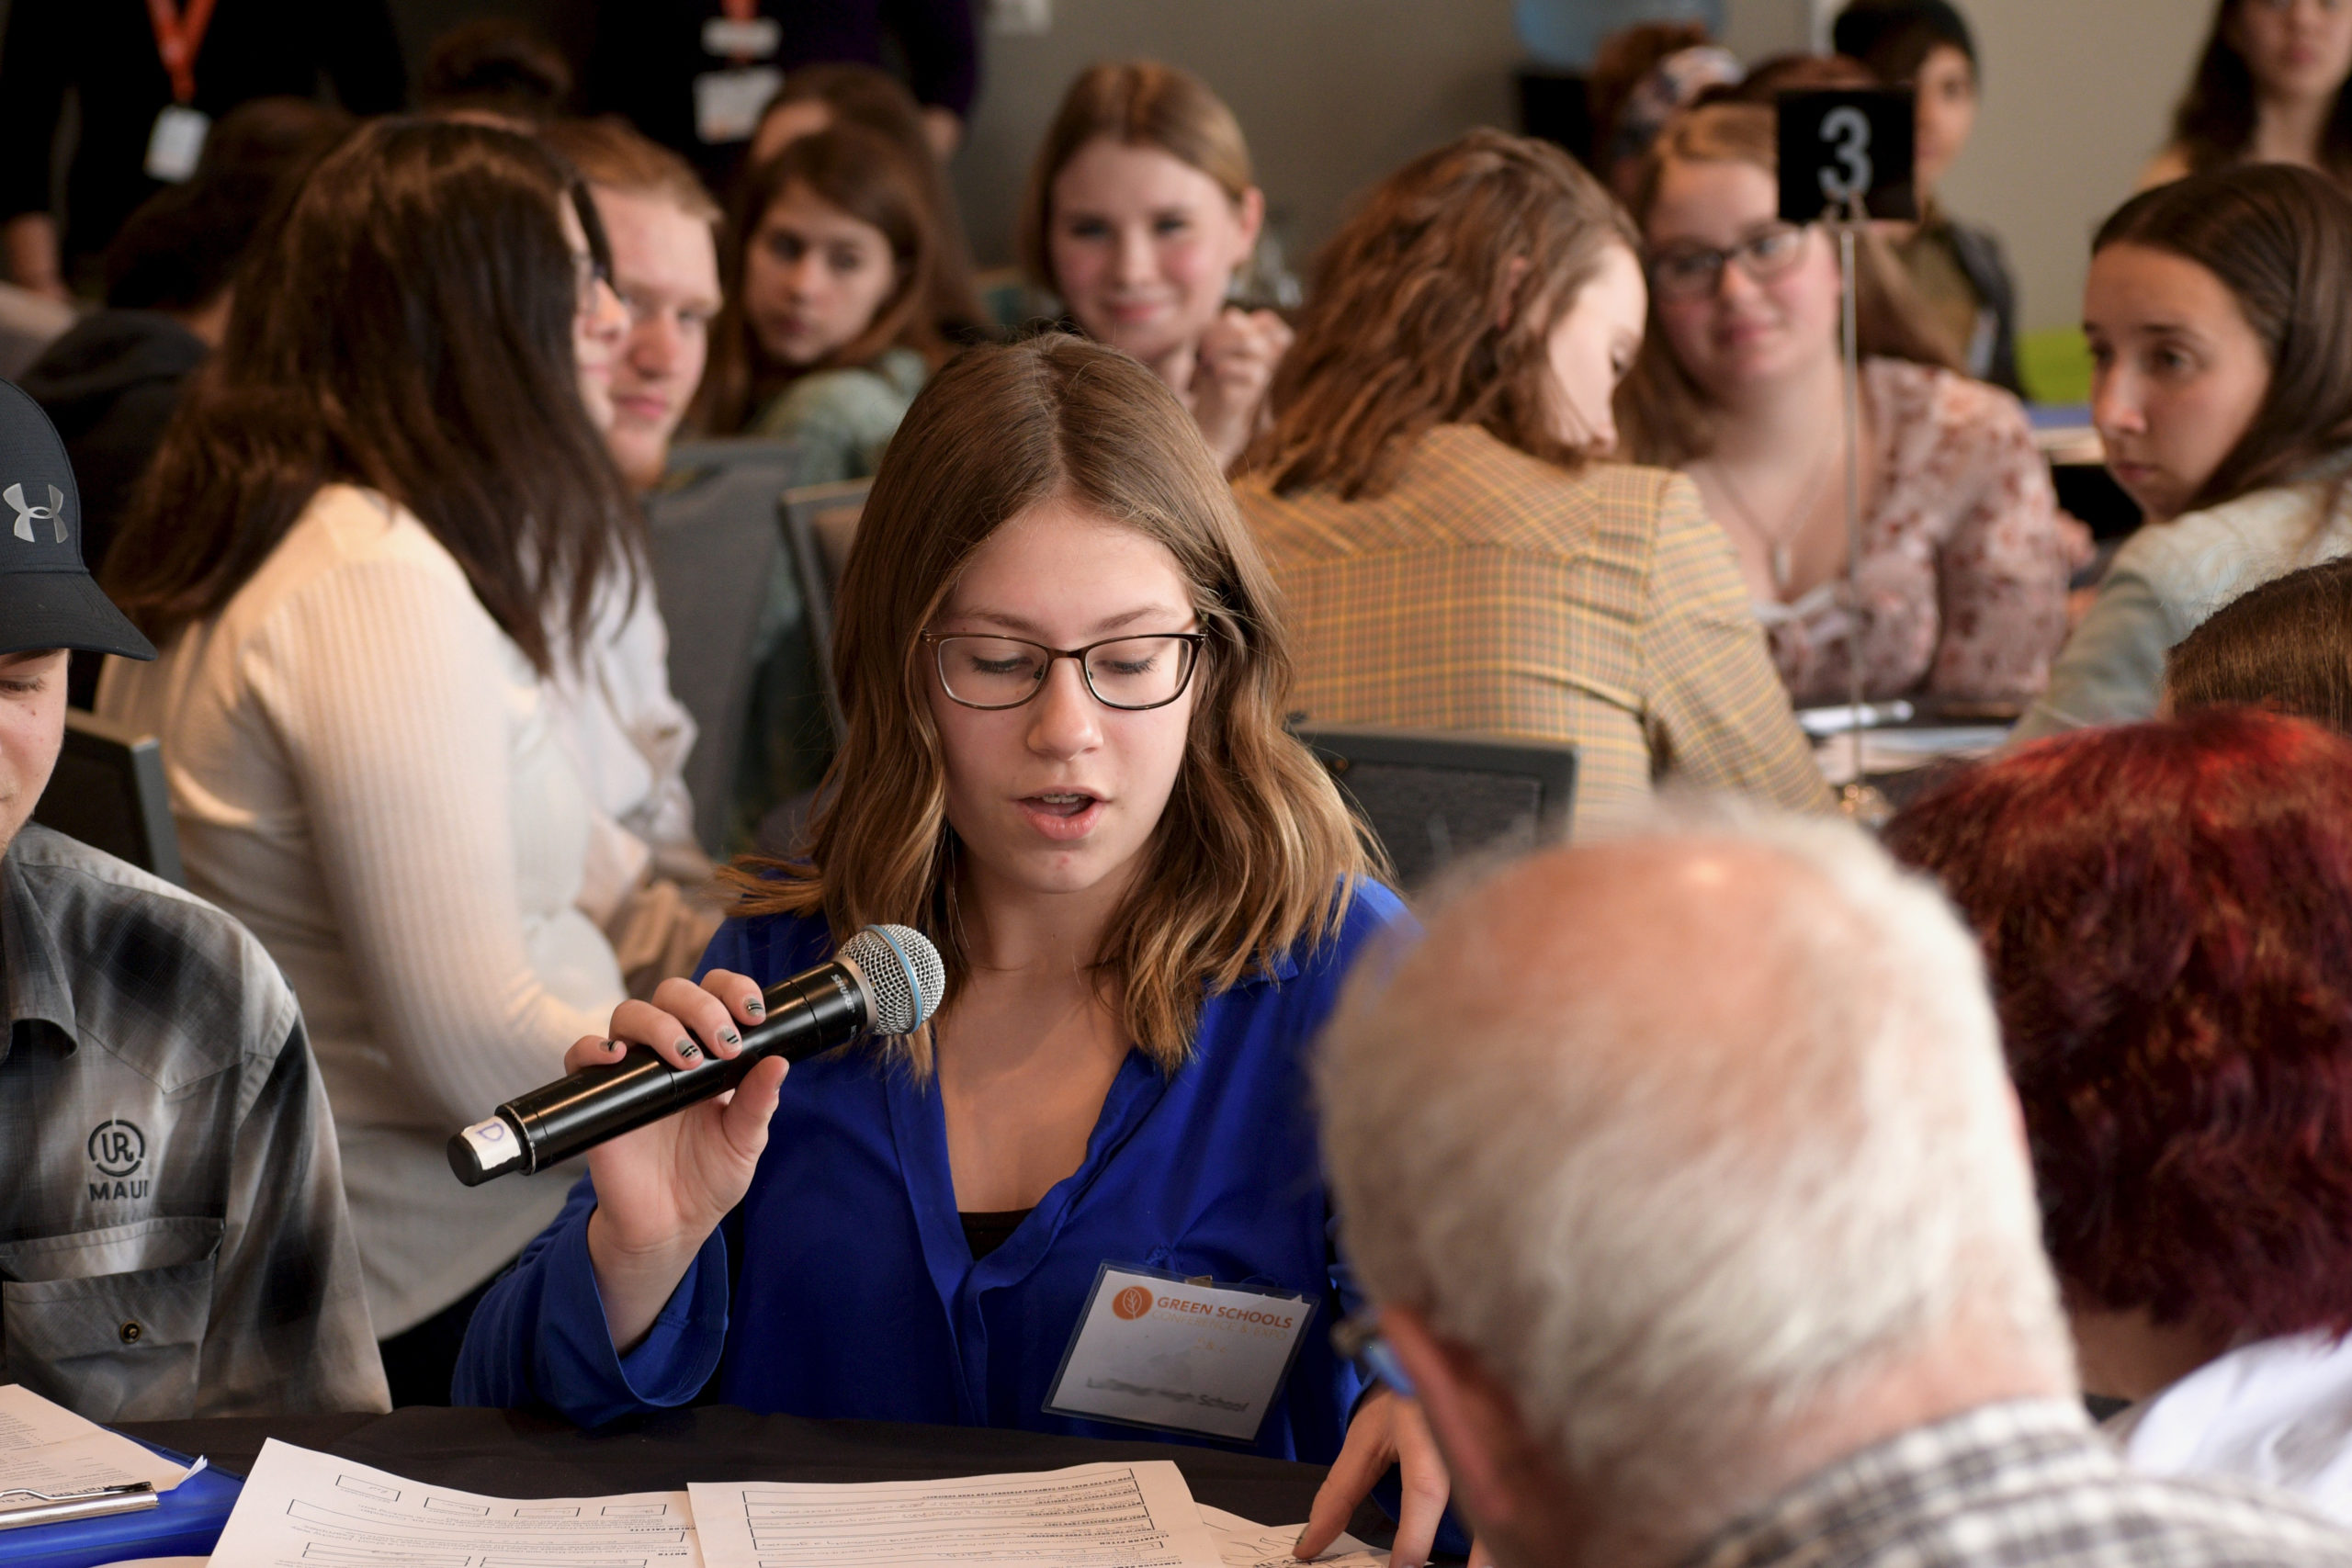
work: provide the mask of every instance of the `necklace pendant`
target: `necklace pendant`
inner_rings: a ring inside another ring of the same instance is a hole
[[[1770,547],[1770,570],[1775,589],[1785,594],[1792,580],[1792,562],[1790,544],[1785,541],[1773,541]]]

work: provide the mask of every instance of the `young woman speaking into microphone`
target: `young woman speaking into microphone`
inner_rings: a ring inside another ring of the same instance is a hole
[[[1132,1437],[1114,1389],[1146,1376],[1121,1358],[1129,1307],[1178,1298],[1226,1323],[1273,1305],[1295,1339],[1257,1385],[1162,1389],[1155,1427],[1182,1440],[1237,1440],[1268,1455],[1343,1463],[1336,1487],[1360,1494],[1401,1454],[1423,1555],[1444,1485],[1416,1412],[1334,1355],[1327,1332],[1353,1301],[1334,1247],[1302,1060],[1354,955],[1403,909],[1372,871],[1340,795],[1311,754],[1281,728],[1292,665],[1272,585],[1210,453],[1173,393],[1115,350],[1053,336],[966,354],[918,397],[880,468],[842,587],[836,659],[848,728],[802,856],[737,874],[741,903],[708,951],[699,987],[679,979],[613,1013],[611,1034],[682,1062],[681,1043],[731,1054],[761,986],[820,962],[841,937],[883,920],[920,929],[946,958],[946,1001],[927,1029],[804,1062],[781,1098],[782,1066],[758,1066],[733,1095],[600,1146],[564,1212],[482,1305],[461,1358],[458,1397],[476,1404],[548,1404],[583,1424],[693,1400],[705,1387],[753,1410]],[[572,1048],[571,1067],[615,1059],[617,1046],[591,1037]]]

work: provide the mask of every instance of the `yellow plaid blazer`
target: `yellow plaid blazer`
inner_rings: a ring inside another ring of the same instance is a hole
[[[1440,425],[1424,436],[1392,491],[1350,502],[1321,487],[1279,498],[1258,478],[1238,480],[1235,492],[1286,595],[1302,677],[1293,703],[1317,723],[1481,732],[1571,741],[1580,748],[1574,828],[1580,833],[1638,809],[1668,773],[1707,788],[1750,793],[1792,808],[1826,808],[1831,798],[1768,654],[1730,547],[1687,479],[1665,470],[1609,464],[1568,474],[1470,425]]]

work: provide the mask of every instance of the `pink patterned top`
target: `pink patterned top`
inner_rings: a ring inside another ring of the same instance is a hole
[[[2068,570],[2050,477],[2018,401],[2007,392],[1950,372],[1899,360],[1872,358],[1863,366],[1862,392],[1878,441],[1871,457],[1881,465],[1875,507],[1864,519],[1860,580],[1863,686],[1872,700],[1918,692],[1976,700],[2024,699],[2040,693],[2065,631]],[[1835,702],[1846,697],[1849,637],[1856,621],[1842,574],[1790,604],[1758,604],[1775,664],[1798,706]]]

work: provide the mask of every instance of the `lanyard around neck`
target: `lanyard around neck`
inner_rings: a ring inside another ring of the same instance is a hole
[[[147,0],[159,56],[171,78],[175,102],[189,105],[195,96],[195,62],[212,16],[216,0],[189,0],[184,12],[176,0]]]

